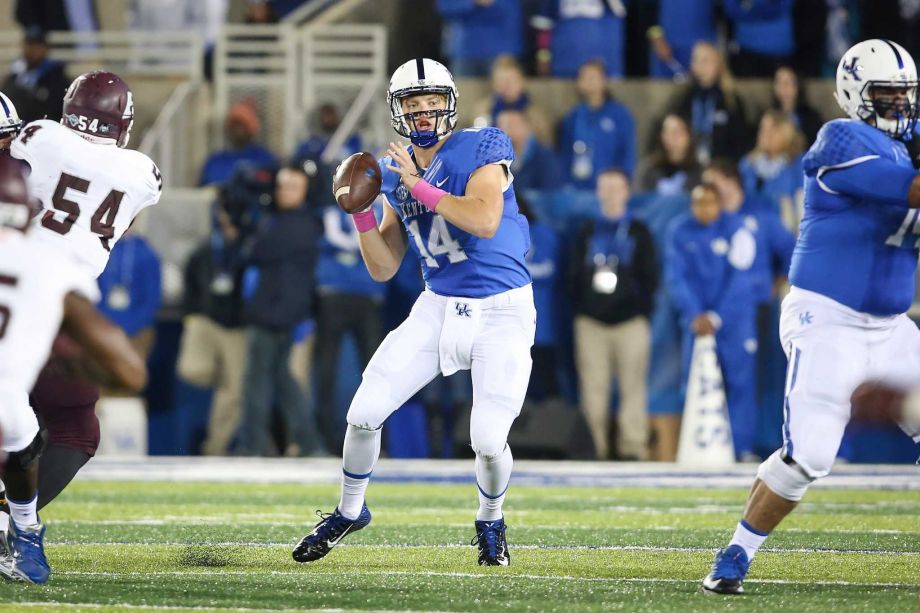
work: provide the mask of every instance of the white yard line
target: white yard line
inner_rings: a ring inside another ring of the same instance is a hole
[[[154,543],[136,542],[104,542],[58,541],[49,543],[50,548],[61,547],[106,546],[157,546],[205,548],[234,547],[267,548],[294,546],[295,541],[286,542],[274,542],[254,543],[237,541],[197,543],[193,542],[159,541]],[[608,551],[694,552],[715,552],[714,548],[702,547],[622,545],[517,545],[511,543],[511,550]],[[914,551],[833,549],[827,548],[776,548],[764,547],[759,552],[784,553],[852,554],[857,555],[871,554],[897,556],[920,556],[920,552]],[[416,544],[379,544],[343,543],[341,548],[394,549],[474,549],[470,545],[458,543]]]
[[[116,608],[122,610],[150,610],[154,611],[161,610],[169,611],[173,610],[182,611],[224,611],[236,613],[343,613],[349,611],[360,611],[364,613],[386,613],[393,610],[378,610],[329,608],[257,608],[208,606],[148,605],[141,605],[122,603],[78,603],[27,601],[29,602],[14,602],[15,606],[46,608],[50,607],[71,608]],[[420,611],[406,610],[400,609],[401,613],[423,613]],[[439,611],[431,612],[426,609],[425,613],[451,613],[446,611]]]
[[[387,576],[469,578],[492,581],[508,579],[522,579],[542,581],[573,581],[589,583],[699,583],[698,579],[652,578],[584,577],[553,575],[494,573],[486,572],[480,573],[419,571],[362,571],[361,576]],[[257,573],[247,570],[236,571],[221,569],[213,571],[161,571],[117,573],[86,571],[59,571],[57,575],[117,578],[131,576],[206,576],[210,577],[231,575],[238,576],[257,576],[261,575],[284,576],[310,576],[311,572],[302,570],[280,571],[276,570],[263,573]],[[915,588],[917,584],[884,582],[856,582],[841,580],[819,580],[797,581],[781,579],[751,579],[746,581],[746,585],[763,584],[874,587]],[[341,574],[340,571],[326,573],[314,573],[326,576]]]

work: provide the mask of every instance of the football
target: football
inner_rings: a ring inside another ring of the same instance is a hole
[[[333,180],[333,189],[335,198],[340,207],[347,213],[352,214],[366,210],[371,206],[380,192],[382,180],[381,170],[374,156],[366,152],[359,152],[348,157],[337,167]]]

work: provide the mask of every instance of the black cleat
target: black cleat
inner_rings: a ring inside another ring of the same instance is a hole
[[[510,554],[506,537],[506,527],[503,518],[493,521],[475,521],[477,535],[471,540],[471,545],[478,545],[479,553],[478,562],[480,566],[510,566]]]
[[[303,538],[293,551],[292,555],[294,560],[302,563],[315,561],[323,557],[347,535],[363,528],[371,522],[371,514],[366,504],[364,504],[357,519],[350,520],[341,515],[337,507],[332,514],[325,514],[317,510],[317,514],[321,519],[312,532]]]

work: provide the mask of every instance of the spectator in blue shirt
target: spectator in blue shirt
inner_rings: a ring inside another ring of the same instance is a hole
[[[515,154],[511,167],[516,194],[521,194],[532,190],[545,191],[558,189],[561,183],[559,169],[555,154],[553,151],[538,141],[532,130],[525,114],[517,110],[505,110],[499,114],[496,125],[510,137]]]
[[[603,62],[592,60],[585,63],[578,71],[577,87],[581,100],[562,120],[557,144],[560,160],[566,183],[580,189],[594,189],[599,173],[604,169],[614,167],[622,169],[631,178],[636,165],[636,136],[634,119],[626,106],[612,98],[608,90]]]
[[[699,183],[702,170],[696,158],[696,152],[689,126],[684,118],[671,112],[662,121],[658,144],[654,151],[640,163],[636,183],[639,192],[653,192],[660,196],[672,196],[686,194]]]
[[[104,272],[98,279],[101,297],[99,310],[122,328],[144,356],[152,347],[154,338],[153,327],[161,302],[161,271],[159,257],[141,236],[129,230],[114,246]]]
[[[739,169],[745,192],[763,197],[771,202],[775,211],[780,215],[785,225],[791,230],[797,230],[803,209],[803,172],[801,163],[802,137],[787,116],[775,110],[769,110],[762,116],[755,148],[740,161]]]
[[[647,32],[651,47],[650,60],[650,76],[654,78],[684,78],[689,71],[692,48],[699,41],[715,42],[716,38],[714,4],[714,0],[652,0],[658,13],[653,20],[654,24]]]
[[[795,51],[795,41],[793,23],[794,0],[723,0],[723,10],[733,25],[734,35],[732,45],[731,63],[734,74],[743,77],[766,77],[772,74],[779,64],[790,61]],[[815,24],[823,31],[825,24]]]
[[[234,104],[229,110],[225,120],[225,136],[227,148],[213,153],[208,157],[202,169],[199,182],[200,186],[218,185],[227,180],[241,163],[249,163],[256,166],[275,163],[277,158],[270,150],[254,142],[261,129],[261,122],[252,103],[247,101],[241,101]]]
[[[540,11],[532,20],[532,24],[538,31],[537,71],[538,75],[573,78],[587,61],[600,58],[610,77],[621,77],[624,73],[625,21],[627,7],[631,0],[543,0]]]
[[[683,331],[684,382],[688,374],[694,341],[697,336],[714,335],[719,362],[722,368],[735,452],[739,459],[753,452],[756,424],[756,311],[751,289],[753,276],[751,271],[756,255],[756,242],[741,216],[724,212],[721,207],[718,191],[712,184],[702,183],[692,191],[691,214],[677,217],[672,224],[666,248],[665,263],[666,286],[680,314]]]
[[[523,17],[520,0],[438,0],[437,7],[445,23],[443,41],[445,55],[449,58],[449,67],[454,77],[483,77],[488,75],[495,57],[505,53],[519,58],[523,49]]]
[[[779,432],[786,363],[778,334],[779,324],[779,288],[786,283],[796,238],[782,223],[778,214],[771,203],[743,189],[737,166],[730,160],[715,160],[703,173],[704,180],[713,184],[717,188],[724,211],[741,215],[747,228],[753,233],[757,244],[757,252],[751,270],[753,275],[752,296],[756,304],[757,356],[757,394],[760,416],[761,433],[758,441],[766,450],[773,447],[765,442],[773,432],[764,432],[765,426],[775,426],[774,432]]]
[[[336,205],[325,206],[322,212],[323,232],[316,272],[317,298],[317,337],[314,349],[317,384],[317,422],[327,450],[340,450],[346,427],[344,416],[339,414],[335,394],[340,352],[345,335],[350,334],[355,342],[363,370],[379,344],[382,336],[382,307],[387,285],[373,281],[362,260],[359,247],[358,234],[350,217]],[[382,215],[381,207],[375,204],[375,214]]]
[[[728,213],[741,215],[746,226],[752,233],[757,243],[757,253],[751,269],[753,276],[751,290],[753,298],[758,305],[767,303],[776,298],[775,286],[787,278],[795,241],[795,237],[783,224],[777,212],[770,202],[744,188],[737,166],[727,159],[716,159],[703,172],[703,180],[716,188],[723,210]]]
[[[311,135],[297,146],[292,157],[297,160],[306,159],[319,160],[324,153],[331,138],[342,122],[337,107],[331,103],[323,103],[317,110],[316,117],[318,125]],[[334,164],[340,162],[352,154],[362,151],[363,147],[360,135],[355,133],[350,135],[344,142],[339,151],[335,152],[330,162]]]

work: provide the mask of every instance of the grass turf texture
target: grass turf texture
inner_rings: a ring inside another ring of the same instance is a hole
[[[814,490],[758,555],[741,598],[705,596],[696,592],[716,550],[730,537],[747,492],[740,490],[542,487],[513,487],[506,508],[513,559],[510,568],[478,568],[472,546],[475,488],[463,485],[377,483],[371,486],[369,503],[375,519],[369,528],[350,537],[327,558],[311,565],[298,565],[290,559],[291,546],[315,524],[314,508],[331,511],[339,495],[335,486],[76,482],[42,514],[48,527],[47,552],[55,573],[46,587],[0,583],[0,611],[197,611],[265,611],[325,609],[476,611],[482,610],[635,611],[707,610],[918,611],[920,601],[920,491]]]

